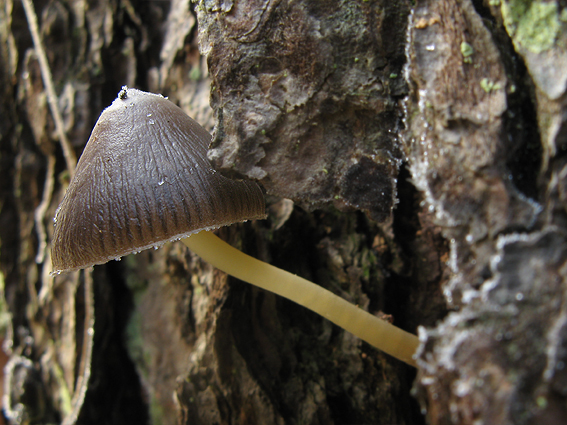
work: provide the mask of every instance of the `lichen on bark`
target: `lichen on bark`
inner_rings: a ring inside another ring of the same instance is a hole
[[[557,148],[564,145],[565,106],[564,59],[565,24],[559,24],[557,2],[519,1],[490,2],[486,8],[467,0],[420,1],[413,12],[410,33],[408,72],[411,90],[407,103],[406,149],[413,180],[425,196],[425,207],[435,211],[436,219],[451,247],[449,263],[453,275],[444,287],[446,298],[455,310],[434,328],[421,328],[420,372],[415,387],[432,423],[443,424],[470,423],[539,423],[542,419],[560,424],[566,419],[563,365],[566,359],[564,325],[566,318],[563,306],[566,292],[565,211],[561,207],[563,154]],[[471,45],[473,53],[464,58],[459,45],[464,42]],[[528,22],[546,26],[546,33],[533,33],[534,26],[526,27]]]

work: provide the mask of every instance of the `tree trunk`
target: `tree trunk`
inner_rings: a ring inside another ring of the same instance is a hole
[[[104,0],[90,4],[71,0],[35,2],[40,37],[49,65],[65,133],[73,152],[79,155],[100,112],[115,98],[122,84],[164,94],[214,133],[209,159],[222,174],[258,180],[267,191],[268,219],[220,229],[219,236],[257,258],[307,278],[408,331],[419,332],[418,371],[382,353],[303,308],[223,274],[176,242],[83,272],[50,276],[50,240],[53,216],[73,172],[50,107],[45,78],[22,3],[0,0],[0,278],[4,291],[5,350],[9,356],[4,377],[4,412],[8,423],[70,423],[78,415],[77,423],[234,424],[372,424],[565,423],[567,391],[566,252],[565,187],[567,40],[565,3],[552,1],[388,0],[354,1],[158,1]],[[94,328],[90,316],[91,278],[94,295]],[[89,343],[95,333],[91,359]]]

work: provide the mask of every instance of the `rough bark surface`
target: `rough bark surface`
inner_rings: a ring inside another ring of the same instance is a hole
[[[420,1],[413,12],[410,32],[408,74],[411,90],[407,103],[406,151],[413,181],[424,195],[427,206],[435,212],[435,223],[442,227],[444,236],[450,243],[450,265],[453,276],[444,287],[444,295],[455,310],[435,328],[419,330],[422,343],[419,358],[420,371],[415,387],[432,423],[444,424],[475,423],[522,424],[529,423],[565,423],[567,412],[565,408],[567,382],[564,369],[566,359],[565,310],[566,281],[565,220],[562,185],[564,160],[561,147],[565,145],[565,54],[566,26],[559,16],[564,3],[504,1],[484,5],[464,0]]]
[[[165,94],[215,134],[209,157],[223,173],[258,179],[268,192],[268,220],[222,229],[219,235],[245,252],[314,281],[364,308],[420,335],[419,370],[415,372],[300,307],[228,277],[192,255],[183,245],[173,244],[93,268],[95,307],[94,348],[85,400],[78,398],[85,354],[85,273],[49,277],[51,221],[69,179],[21,2],[0,0],[0,282],[6,303],[0,312],[9,360],[5,372],[4,415],[9,423],[58,423],[78,409],[80,423],[231,424],[382,424],[565,423],[567,389],[566,236],[566,162],[567,6],[564,1],[493,0],[349,1],[157,1],[104,0],[96,2],[57,0],[35,2],[41,38],[47,54],[66,133],[79,155],[101,110],[111,103],[123,84]]]
[[[340,207],[348,206],[368,211],[374,219],[381,222],[388,218],[395,199],[395,180],[401,158],[399,142],[400,110],[396,100],[406,93],[406,85],[401,77],[408,6],[405,2],[376,1],[372,2],[328,1],[295,2],[274,0],[253,2],[200,1],[198,7],[201,51],[207,56],[212,83],[212,104],[217,124],[209,157],[218,168],[238,172],[260,181],[269,193],[289,198],[309,209],[332,203]]]

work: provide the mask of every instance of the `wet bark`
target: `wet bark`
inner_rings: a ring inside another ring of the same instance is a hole
[[[49,276],[51,220],[69,179],[25,15],[19,2],[0,0],[0,262],[5,302],[7,354],[5,413],[10,423],[60,422],[79,410],[79,423],[243,423],[374,423],[378,424],[461,423],[565,423],[565,330],[565,115],[566,53],[565,3],[553,2],[441,0],[405,1],[206,1],[138,2],[107,0],[91,4],[59,0],[34,3],[67,135],[78,156],[100,111],[112,101],[123,84],[165,94],[215,134],[209,157],[223,174],[259,180],[267,192],[268,220],[223,228],[219,235],[247,253],[316,282],[367,310],[422,336],[417,373],[300,307],[231,278],[198,259],[177,243],[93,268],[95,323],[92,361],[86,370],[85,286],[89,273]],[[84,371],[91,372],[84,401],[78,396]]]

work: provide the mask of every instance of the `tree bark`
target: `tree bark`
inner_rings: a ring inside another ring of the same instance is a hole
[[[559,15],[563,6],[555,2],[516,2],[422,1],[414,9],[410,33],[408,74],[412,87],[408,102],[408,125],[405,142],[412,177],[450,245],[450,267],[453,275],[442,291],[453,310],[436,328],[420,330],[422,340],[416,389],[432,423],[564,423],[567,417],[564,367],[565,359],[565,235],[563,178],[565,136],[566,28]]]
[[[77,423],[375,424],[564,423],[567,418],[565,278],[565,174],[567,66],[565,4],[558,1],[403,0],[345,1],[159,1],[103,0],[92,4],[67,0],[34,3],[67,137],[75,153],[80,154],[97,117],[124,85],[165,94],[215,135],[208,157],[227,176],[257,179],[267,191],[268,219],[219,230],[220,236],[249,254],[314,281],[367,310],[421,336],[417,372],[300,307],[218,272],[177,243],[95,267],[93,271],[51,277],[49,251],[53,216],[70,177],[49,106],[36,51],[21,2],[0,0],[0,282],[4,283],[6,325],[5,416],[9,423],[55,423],[79,415]],[[95,313],[93,330],[88,319],[89,279],[93,274]],[[94,330],[94,346],[90,363],[86,343]],[[81,399],[80,377],[88,378],[85,397]]]

